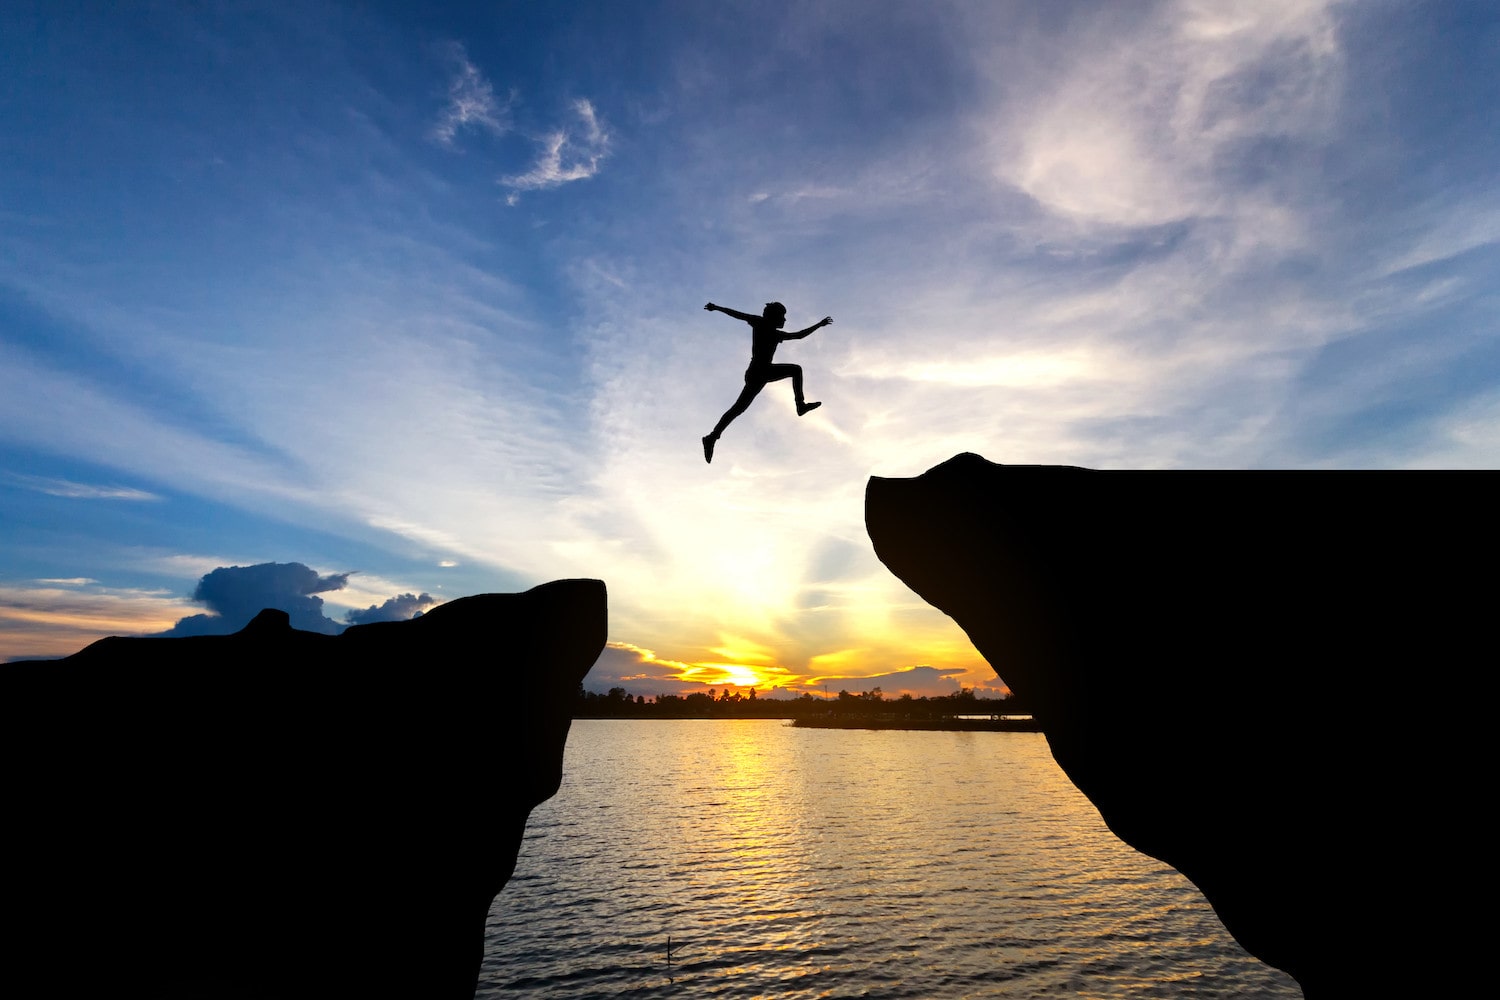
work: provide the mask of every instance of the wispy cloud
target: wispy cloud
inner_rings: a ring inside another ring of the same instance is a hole
[[[480,129],[495,135],[503,134],[510,128],[510,110],[513,94],[503,101],[497,98],[491,84],[469,59],[463,46],[456,43],[449,49],[456,69],[449,85],[449,101],[432,130],[432,135],[440,144],[451,146],[460,130],[467,128]]]
[[[55,657],[71,654],[104,635],[138,634],[165,629],[192,608],[187,599],[162,591],[121,588],[62,589],[82,583],[70,580],[39,587],[0,585],[0,662],[15,658]]]
[[[1445,416],[1432,429],[1431,436],[1425,448],[1408,460],[1408,467],[1436,469],[1467,468],[1494,468],[1500,455],[1500,392],[1491,392]]]
[[[36,445],[161,481],[174,482],[178,488],[190,491],[213,483],[232,494],[265,490],[289,499],[280,489],[286,485],[287,465],[243,447],[213,439],[188,423],[129,398],[129,386],[105,384],[64,371],[31,354],[0,341],[0,418],[13,434]],[[127,499],[156,499],[149,495]]]
[[[1006,78],[1011,94],[993,125],[994,172],[1052,212],[1074,223],[1133,226],[1159,225],[1195,216],[1244,210],[1243,225],[1272,208],[1268,193],[1243,184],[1230,201],[1219,173],[1237,162],[1233,153],[1261,140],[1315,139],[1333,122],[1343,76],[1332,0],[1251,0],[1228,2],[1176,0],[1156,6],[1148,16],[1121,24],[1114,15],[1097,18],[1061,52],[1049,51],[1047,62],[1033,65],[1026,79]],[[1283,223],[1275,214],[1264,221],[1268,231]]]
[[[589,100],[579,99],[573,102],[572,109],[579,122],[574,128],[562,128],[546,134],[539,140],[542,148],[532,168],[525,173],[501,178],[500,183],[512,191],[507,197],[507,204],[516,204],[522,191],[548,189],[595,176],[610,150],[610,134]]]
[[[6,477],[19,485],[48,495],[70,499],[93,499],[139,501],[158,501],[162,499],[159,495],[140,489],[117,485],[100,485],[81,483],[68,480],[20,475],[11,475]]]
[[[80,289],[68,299],[60,283],[49,296],[73,320],[108,335],[126,352],[170,352],[194,396],[233,403],[230,420],[189,420],[135,391],[133,385],[67,370],[60,362],[0,339],[0,424],[17,440],[173,486],[174,491],[243,505],[253,497],[323,509],[431,545],[452,563],[526,566],[530,583],[550,578],[551,537],[541,529],[524,537],[525,554],[513,550],[515,523],[544,523],[560,488],[575,480],[580,439],[558,402],[560,351],[531,341],[535,323],[511,311],[522,299],[507,278],[476,266],[442,234],[412,226],[400,233],[400,271],[380,253],[364,253],[367,220],[334,214],[319,228],[349,248],[347,266],[313,297],[296,287],[283,289],[282,302],[298,302],[294,318],[260,312],[253,345],[221,344],[203,336],[179,352],[172,336],[123,324]],[[234,326],[232,305],[197,316],[196,323],[212,331]],[[285,358],[305,344],[316,329],[317,363],[287,365]],[[395,413],[404,414],[397,431],[373,433]],[[485,583],[491,589],[515,585],[504,575]],[[460,538],[456,525],[471,525],[478,534]]]
[[[1386,272],[1393,275],[1402,271],[1447,261],[1478,248],[1500,243],[1500,205],[1477,206],[1466,204],[1457,209],[1447,206],[1435,212],[1428,231],[1418,234],[1410,247],[1403,249],[1398,258],[1387,265]]]

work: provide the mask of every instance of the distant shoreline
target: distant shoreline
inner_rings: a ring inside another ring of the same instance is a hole
[[[574,716],[575,721],[634,719],[657,721],[707,720],[714,721],[743,721],[747,719],[774,720],[786,722],[793,728],[934,731],[1042,732],[1042,726],[1030,716],[977,718],[908,718],[841,716],[800,717],[776,715],[738,716],[716,715],[626,716],[597,713],[581,713]]]
[[[856,695],[841,690],[837,698],[817,698],[805,693],[796,698],[757,698],[753,687],[748,698],[737,692],[714,696],[713,690],[681,696],[663,694],[649,702],[616,686],[605,696],[583,689],[573,707],[574,719],[779,719],[801,728],[955,731],[1041,731],[1024,701],[1013,698],[976,698],[968,688],[946,696],[884,698],[879,688]]]
[[[1004,718],[970,719],[951,718],[943,719],[899,719],[843,718],[833,717],[829,718],[800,718],[792,721],[792,726],[798,728],[892,730],[953,731],[1041,732],[1042,728],[1039,722],[1033,718]]]

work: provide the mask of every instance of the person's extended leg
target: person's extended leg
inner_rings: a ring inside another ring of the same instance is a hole
[[[747,380],[738,398],[722,416],[710,434],[702,438],[705,460],[711,462],[716,442],[730,423],[746,410],[755,397],[766,383],[759,380]]]
[[[809,403],[805,402],[803,388],[803,373],[800,365],[790,364],[776,364],[769,366],[767,381],[773,381],[785,378],[791,378],[793,385],[794,398],[798,415],[802,415],[822,405],[820,401]]]

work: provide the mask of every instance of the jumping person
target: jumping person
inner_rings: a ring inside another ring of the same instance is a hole
[[[802,416],[821,405],[821,401],[805,402],[801,367],[794,364],[773,364],[772,359],[777,348],[782,341],[804,338],[822,327],[832,323],[831,317],[826,317],[807,329],[792,333],[781,332],[786,320],[786,308],[779,302],[767,303],[760,318],[709,302],[704,308],[708,311],[719,311],[748,323],[753,330],[751,362],[744,375],[744,388],[732,406],[725,412],[711,432],[702,439],[705,460],[711,463],[716,442],[729,424],[747,409],[757,394],[769,382],[791,378],[798,416]]]

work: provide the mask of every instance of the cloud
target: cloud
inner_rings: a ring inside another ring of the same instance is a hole
[[[658,657],[653,651],[622,642],[609,642],[585,679],[584,685],[587,689],[602,692],[614,687],[624,687],[632,696],[639,695],[654,697],[659,694],[682,694],[705,689],[706,684],[682,679],[682,675],[692,668],[690,664]]]
[[[438,601],[429,594],[425,592],[419,595],[405,593],[390,598],[379,606],[372,605],[362,610],[352,610],[346,613],[345,620],[351,625],[365,624],[375,622],[404,621],[419,615]]]
[[[1130,226],[1160,225],[1199,215],[1233,213],[1248,225],[1274,205],[1272,199],[1246,190],[1227,203],[1222,178],[1240,154],[1258,142],[1305,139],[1315,143],[1334,120],[1342,83],[1342,63],[1331,0],[1174,0],[1139,18],[1134,13],[1102,16],[1053,58],[1037,61],[1016,94],[1002,114],[994,148],[996,176],[1027,194],[1048,210],[1076,223]],[[1260,224],[1269,231],[1282,223],[1274,215]]]
[[[219,567],[201,578],[192,599],[207,606],[211,613],[184,617],[162,636],[167,637],[194,635],[227,634],[238,631],[263,609],[274,608],[287,612],[293,628],[327,634],[337,634],[345,627],[322,614],[323,599],[316,594],[342,589],[347,584],[349,573],[321,576],[302,563],[264,563],[250,566]]]
[[[80,375],[0,339],[0,424],[11,438],[33,446],[173,484],[175,491],[208,493],[226,498],[275,497],[280,501],[313,500],[318,494],[294,483],[293,463],[271,450],[217,439],[200,426],[164,410],[152,400],[128,398],[135,392],[128,380],[107,382]],[[206,381],[220,374],[206,364],[198,370]],[[200,347],[193,360],[211,352]],[[89,296],[80,290],[77,299],[86,300]],[[237,374],[249,377],[242,367]]]
[[[577,123],[544,133],[536,140],[541,149],[529,171],[500,178],[499,183],[510,190],[506,200],[511,205],[518,203],[521,192],[554,188],[570,182],[587,179],[597,174],[610,149],[611,136],[589,99],[576,99],[570,106]],[[468,57],[463,46],[455,43],[449,49],[456,68],[449,85],[449,100],[432,131],[432,137],[442,145],[452,147],[460,131],[466,128],[481,129],[497,136],[512,129],[511,109],[516,97],[514,90],[504,101],[497,98],[490,83]]]
[[[443,145],[451,146],[460,130],[466,128],[479,128],[498,136],[509,129],[510,98],[503,103],[496,98],[490,83],[469,59],[463,47],[455,43],[451,48],[452,59],[456,64],[455,73],[449,85],[449,101],[432,131],[433,137]]]
[[[0,662],[22,658],[55,657],[72,654],[105,635],[126,635],[161,630],[188,610],[186,599],[162,591],[97,587],[92,580],[81,578],[62,580],[39,580],[40,587],[0,585]]]
[[[591,178],[597,174],[610,149],[610,134],[587,99],[574,100],[572,107],[579,120],[579,125],[575,130],[560,129],[545,135],[540,141],[542,150],[531,170],[523,174],[504,177],[499,182],[511,190],[506,203],[516,205],[521,191],[554,188],[570,182]]]
[[[107,499],[133,501],[158,501],[162,499],[159,495],[135,488],[116,485],[99,485],[87,484],[61,479],[16,475],[6,477],[26,488],[49,495],[69,499]]]
[[[1431,442],[1408,463],[1408,467],[1434,469],[1470,468],[1493,469],[1500,454],[1500,392],[1491,392],[1444,416],[1433,429]]]
[[[237,631],[265,607],[286,610],[295,628],[329,634],[341,632],[347,625],[326,617],[321,593],[348,592],[366,600],[379,597],[348,585],[349,573],[322,575],[296,562],[219,567],[203,574],[190,599],[163,590],[111,587],[87,577],[37,579],[28,585],[0,584],[0,663],[12,659],[66,656],[107,635],[149,635],[160,637],[228,634]],[[430,594],[407,592],[346,615],[349,623],[404,620],[440,602]],[[159,563],[163,573],[203,566],[203,557],[181,557]],[[190,614],[192,602],[208,608],[208,613]],[[377,586],[390,583],[370,576]]]
[[[1438,215],[1429,231],[1419,236],[1411,246],[1404,247],[1398,258],[1387,265],[1386,273],[1391,274],[1440,262],[1445,262],[1475,249],[1500,243],[1500,207],[1466,204],[1460,210],[1446,209]]]
[[[507,525],[543,523],[564,485],[579,480],[577,454],[588,446],[558,400],[569,360],[561,348],[538,340],[539,324],[518,307],[522,296],[508,279],[464,260],[463,243],[415,223],[401,235],[400,269],[358,242],[345,244],[348,272],[328,279],[310,299],[296,286],[273,298],[289,315],[264,315],[253,349],[245,349],[205,336],[179,352],[175,333],[135,324],[77,285],[69,303],[62,284],[29,289],[127,354],[172,351],[179,361],[183,395],[209,401],[213,419],[192,419],[126,379],[97,378],[0,338],[0,437],[169,484],[174,494],[193,494],[305,525],[304,515],[345,518],[429,543],[467,568],[486,564],[500,573],[484,589],[506,589],[551,578],[537,568],[525,579],[508,572],[508,566],[546,567],[553,539],[540,530],[520,538]],[[408,432],[374,442],[363,430],[382,413],[408,413]],[[247,561],[241,556],[193,567],[162,570],[195,579],[212,567]],[[296,364],[287,355],[315,332],[316,349]],[[403,586],[350,603],[358,608],[413,587]],[[348,222],[333,216],[318,231],[335,234]],[[504,470],[505,490],[495,491],[496,470]]]
[[[994,680],[994,687],[966,684],[968,671],[961,667],[939,668],[928,665],[922,665],[865,677],[843,677],[835,675],[812,678],[801,690],[820,693],[825,688],[831,693],[848,690],[852,693],[870,692],[878,687],[886,697],[898,697],[903,694],[910,694],[914,697],[950,695],[963,686],[974,686],[979,693],[995,696],[1009,691]]]

